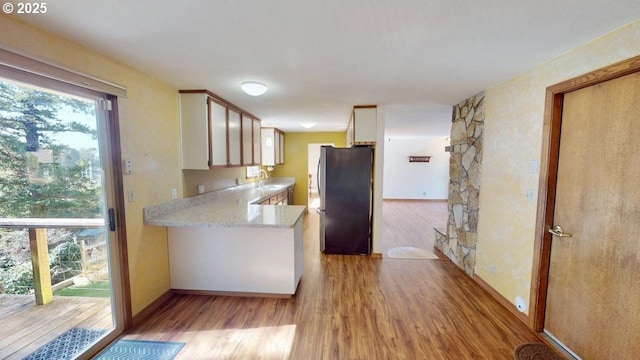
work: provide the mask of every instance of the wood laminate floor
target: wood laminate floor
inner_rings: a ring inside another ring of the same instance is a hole
[[[513,347],[523,342],[536,341],[538,337],[448,260],[407,260],[341,255],[326,255],[319,252],[317,215],[312,211],[304,217],[304,270],[297,295],[290,299],[175,295],[156,313],[126,334],[124,338],[186,342],[176,359],[385,359],[513,359]],[[419,222],[408,218],[394,241],[412,234],[411,225]],[[391,215],[396,205],[406,210],[406,204],[385,202],[384,211]],[[390,223],[404,221],[401,215]]]
[[[381,246],[382,256],[386,257],[387,251],[395,247],[413,247],[420,248],[432,251],[434,246],[435,236],[434,228],[446,228],[448,217],[447,200],[440,201],[394,200],[385,200],[383,203],[383,238]]]

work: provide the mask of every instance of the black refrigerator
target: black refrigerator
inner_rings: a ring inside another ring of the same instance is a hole
[[[329,146],[321,146],[318,168],[318,184],[320,199],[320,206],[318,212],[320,216],[320,250],[326,253],[335,254],[356,254],[369,255],[371,250],[371,232],[373,181],[373,148],[368,146],[360,146],[349,148],[336,148]]]

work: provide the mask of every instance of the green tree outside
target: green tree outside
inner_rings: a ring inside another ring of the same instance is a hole
[[[64,132],[91,134],[95,137],[96,131],[77,121],[69,121],[61,118],[59,114],[68,109],[75,112],[95,116],[95,107],[93,103],[0,81],[0,217],[67,217],[74,213],[76,217],[99,217],[100,187],[87,174],[89,163],[98,164],[97,151],[77,150],[56,142],[55,135]]]
[[[69,114],[83,114],[95,118],[95,104],[91,101],[86,101],[0,80],[0,218],[55,218],[68,217],[101,218],[101,188],[99,171],[93,171],[100,168],[98,150],[94,148],[73,148],[59,140],[59,134],[89,134],[95,139],[97,135],[96,130],[79,121],[71,120]],[[31,269],[25,269],[24,263],[29,263],[29,248],[16,243],[15,236],[10,236],[8,229],[0,229],[0,292],[20,293],[28,290]],[[50,244],[65,247],[51,251],[59,258],[69,257],[60,252],[74,247],[62,244],[63,239],[50,239]],[[71,270],[76,270],[77,264],[72,262],[68,265]],[[66,271],[57,264],[56,272]]]

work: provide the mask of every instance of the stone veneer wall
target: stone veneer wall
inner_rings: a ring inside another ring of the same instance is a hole
[[[453,107],[451,138],[452,151],[450,157],[448,208],[449,214],[445,236],[436,237],[435,246],[468,274],[472,276],[474,272],[476,257],[476,241],[479,207],[480,177],[482,158],[482,145],[484,122],[484,92],[480,92]]]

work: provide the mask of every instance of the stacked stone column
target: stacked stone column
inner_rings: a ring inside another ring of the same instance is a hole
[[[484,92],[481,92],[458,104],[453,107],[451,137],[452,152],[450,158],[448,208],[449,214],[446,232],[446,237],[436,238],[435,246],[468,274],[472,276],[474,272],[476,257],[476,240],[479,205],[480,177],[482,158],[482,144],[484,121]]]

